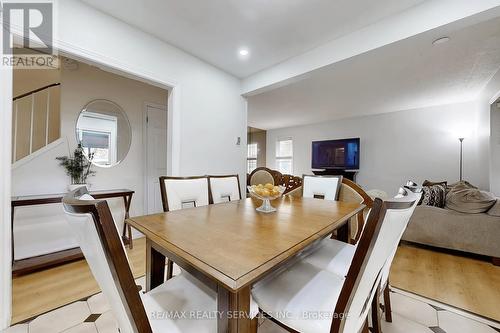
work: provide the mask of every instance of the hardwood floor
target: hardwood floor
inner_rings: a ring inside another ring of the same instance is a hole
[[[494,266],[489,262],[403,245],[398,250],[391,272],[391,284],[395,287],[457,307],[500,322],[500,267]],[[85,261],[84,260],[13,279],[13,323],[18,323],[50,310],[87,297],[98,292],[99,289]],[[134,250],[127,250],[135,277],[139,277],[145,274],[145,239],[136,239],[134,243]]]
[[[391,285],[398,288],[483,316],[500,322],[500,267],[494,265],[487,261],[465,257],[407,245],[401,245],[397,253],[391,271]]]
[[[12,324],[24,321],[38,315],[67,304],[90,296],[100,291],[96,281],[95,281],[85,260],[82,260],[38,272],[19,277],[13,278],[13,309]],[[145,238],[134,240],[134,248],[131,250],[127,249],[128,256],[131,263],[133,273],[135,278],[145,275]]]

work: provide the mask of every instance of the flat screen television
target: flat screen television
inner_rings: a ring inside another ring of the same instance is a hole
[[[360,138],[353,138],[351,139],[332,140],[322,141],[318,141],[312,142],[312,169],[332,169],[355,170],[359,169],[360,143]]]

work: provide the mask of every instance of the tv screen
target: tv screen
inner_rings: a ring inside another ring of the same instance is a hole
[[[352,139],[332,140],[312,142],[312,169],[336,169],[355,170],[359,169],[360,138],[354,138]]]

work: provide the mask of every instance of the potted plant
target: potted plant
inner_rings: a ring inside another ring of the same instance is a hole
[[[67,174],[71,179],[71,184],[67,187],[71,191],[79,187],[85,186],[88,190],[90,188],[86,182],[88,177],[96,173],[91,170],[92,165],[92,161],[94,157],[93,153],[89,154],[88,158],[84,157],[84,152],[80,143],[74,152],[73,157],[64,156],[55,158],[60,161],[59,165],[65,168]]]

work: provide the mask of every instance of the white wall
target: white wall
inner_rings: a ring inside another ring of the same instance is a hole
[[[484,139],[485,143],[484,144],[489,146],[490,170],[490,190],[494,193],[500,196],[500,108],[497,107],[497,102],[500,101],[500,69],[492,78],[484,89],[479,99],[480,107],[483,114],[487,114],[490,121],[487,124],[487,129],[483,131],[487,134]]]
[[[490,183],[492,193],[500,194],[500,109],[497,105],[497,103],[493,103],[491,106],[491,138],[490,145],[491,149],[490,174]]]
[[[275,168],[275,141],[282,137],[292,137],[294,148],[294,175],[311,174],[311,142],[318,140],[338,139],[356,137],[361,137],[360,171],[356,180],[366,189],[381,189],[391,194],[395,192],[408,178],[420,182],[426,179],[438,181],[443,179],[453,183],[459,179],[459,144],[458,137],[462,135],[466,137],[464,144],[464,178],[484,189],[489,189],[488,147],[480,138],[479,133],[484,126],[484,115],[477,102],[439,106],[364,117],[358,117],[312,125],[271,130],[267,131],[267,167]]]
[[[177,173],[184,175],[214,173],[239,173],[241,178],[245,180],[246,128],[246,104],[241,95],[241,82],[232,76],[184,52],[132,27],[74,0],[59,1],[59,39],[61,49],[70,51],[77,56],[82,56],[125,69],[129,72],[147,76],[161,82],[170,83],[176,87],[174,92],[178,97],[175,103],[177,118],[173,120],[176,124],[175,145],[174,150],[179,152]],[[242,146],[236,146],[237,136],[242,138]]]
[[[11,280],[12,276],[11,271],[11,241],[10,206],[11,182],[10,178],[11,156],[11,141],[12,135],[11,130],[11,126],[7,125],[12,123],[12,72],[10,68],[0,65],[0,111],[0,125],[0,165],[0,286],[1,290],[0,295],[0,330],[9,326],[11,317],[11,291],[12,287]],[[3,45],[3,34],[0,33],[0,45]],[[0,57],[3,57],[3,51],[0,47]]]

